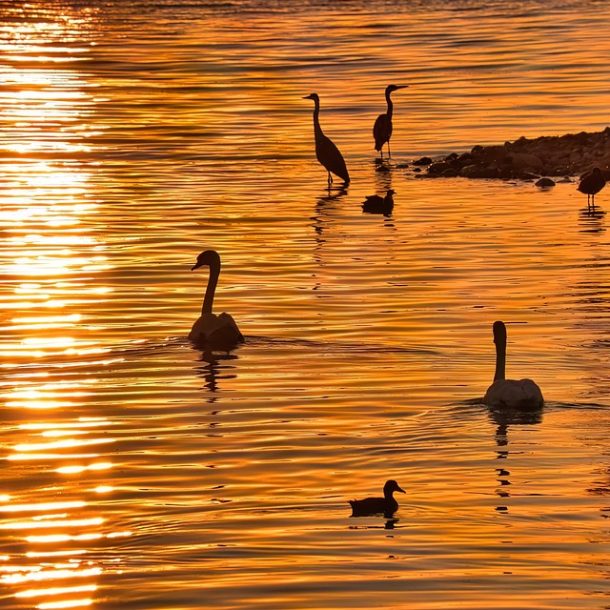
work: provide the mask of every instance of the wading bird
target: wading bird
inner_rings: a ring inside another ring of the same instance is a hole
[[[206,250],[200,254],[191,270],[204,266],[209,266],[209,276],[202,307],[201,315],[193,325],[188,337],[190,341],[199,346],[222,349],[230,349],[243,342],[244,338],[233,318],[227,312],[216,315],[212,313],[214,296],[220,272],[221,263],[219,254],[213,250]]]
[[[387,143],[388,147],[388,157],[391,158],[390,144],[390,140],[392,133],[392,129],[393,103],[391,99],[391,92],[398,90],[409,86],[400,86],[391,84],[386,87],[385,96],[387,103],[387,112],[379,115],[374,123],[373,132],[375,143],[375,150],[379,152],[383,159],[383,153],[382,149],[383,145]]]
[[[595,194],[602,190],[606,183],[606,181],[601,171],[597,166],[590,171],[584,174],[581,178],[581,180],[577,188],[581,192],[587,194],[587,202],[588,208],[595,208]]]
[[[383,513],[385,517],[390,517],[395,513],[398,508],[398,502],[394,499],[393,494],[396,491],[406,493],[398,484],[395,480],[388,480],[385,484],[383,489],[384,497],[371,497],[360,500],[350,500],[349,503],[352,508],[352,516],[365,516]]]
[[[393,189],[389,189],[384,197],[377,195],[373,195],[367,196],[365,201],[362,204],[363,211],[367,213],[382,214],[386,215],[391,213],[394,205],[393,195],[396,193]]]
[[[490,407],[528,410],[540,409],[544,403],[543,395],[538,385],[530,379],[513,380],[505,379],[506,347],[507,338],[506,325],[501,321],[496,321],[493,325],[494,342],[496,347],[496,366],[494,380],[487,390],[483,402]]]
[[[318,94],[313,93],[302,98],[304,99],[312,99],[315,105],[313,115],[314,131],[316,156],[320,164],[324,166],[328,173],[328,186],[333,182],[331,172],[344,180],[345,184],[349,183],[350,179],[344,158],[336,146],[323,132],[320,126],[319,119],[320,104]]]

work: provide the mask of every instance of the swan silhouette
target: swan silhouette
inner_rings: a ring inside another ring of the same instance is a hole
[[[371,195],[366,197],[366,199],[362,204],[363,211],[367,213],[384,214],[391,214],[394,204],[393,196],[396,192],[392,189],[389,189],[384,197],[377,195]]]
[[[373,129],[373,134],[375,142],[374,150],[379,151],[383,159],[383,145],[387,143],[388,147],[388,157],[391,158],[390,144],[389,143],[392,133],[393,127],[392,123],[393,109],[393,103],[390,96],[393,91],[408,87],[408,85],[402,86],[391,84],[385,88],[385,96],[387,104],[387,108],[386,113],[380,114],[375,121]]]
[[[387,480],[383,489],[384,497],[371,497],[360,500],[350,500],[349,503],[352,508],[352,516],[364,516],[382,513],[388,518],[398,510],[398,502],[394,499],[393,494],[396,491],[406,493],[398,484],[395,480]]]
[[[483,400],[485,404],[491,407],[529,410],[540,409],[544,403],[543,395],[538,385],[532,379],[511,380],[505,378],[506,346],[507,338],[506,325],[501,321],[496,321],[493,325],[494,342],[496,347],[496,366],[494,380],[487,390]]]
[[[350,183],[350,178],[344,158],[337,147],[323,132],[320,126],[319,119],[320,104],[318,94],[312,93],[302,98],[314,100],[314,107],[313,118],[316,156],[321,165],[328,171],[328,186],[333,182],[331,172],[344,180],[345,184]]]
[[[207,250],[199,254],[191,271],[207,265],[210,271],[202,307],[201,315],[193,325],[188,337],[190,341],[197,345],[214,348],[230,349],[243,342],[244,338],[231,315],[224,313],[217,315],[212,313],[213,303],[221,266],[220,254],[213,250]]]

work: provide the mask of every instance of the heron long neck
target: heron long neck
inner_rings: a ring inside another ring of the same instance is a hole
[[[208,283],[206,289],[202,307],[202,315],[212,313],[214,297],[220,271],[220,263],[215,263],[210,265],[210,269]]]
[[[393,103],[390,96],[391,92],[390,91],[386,91],[385,95],[387,103],[387,110],[386,115],[387,113],[388,118],[391,118],[393,114]]]
[[[496,352],[496,366],[494,378],[494,381],[501,380],[505,379],[506,348],[506,340],[499,338],[495,340]]]
[[[319,121],[319,115],[320,107],[319,100],[314,100],[314,105],[315,103],[313,115],[314,133],[316,137],[323,135],[322,129],[321,129]]]

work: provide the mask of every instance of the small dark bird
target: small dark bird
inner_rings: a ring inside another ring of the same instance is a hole
[[[337,147],[323,132],[320,126],[319,119],[320,104],[318,94],[312,93],[302,99],[312,99],[315,105],[313,115],[316,158],[324,166],[328,173],[328,186],[333,183],[331,172],[344,180],[345,184],[350,183],[350,178],[344,158]]]
[[[520,410],[533,410],[542,408],[544,403],[543,395],[538,385],[532,379],[511,380],[505,378],[506,349],[507,337],[506,326],[501,320],[493,323],[493,333],[496,350],[496,364],[494,380],[487,390],[483,402],[490,407]]]
[[[391,158],[390,141],[392,130],[393,103],[390,96],[393,91],[408,87],[391,84],[386,87],[385,94],[387,105],[387,112],[379,115],[374,123],[373,132],[375,143],[375,150],[380,152],[382,159],[383,157],[383,153],[382,149],[383,145],[387,143],[388,147],[388,157]]]
[[[396,491],[406,493],[398,484],[395,480],[388,480],[383,487],[384,497],[371,497],[360,500],[350,500],[349,502],[352,508],[352,516],[365,516],[383,513],[386,518],[390,517],[398,510],[398,502],[394,499],[393,494]]]
[[[597,166],[590,171],[584,174],[581,178],[581,180],[578,186],[578,191],[587,194],[588,198],[587,200],[588,208],[595,208],[595,203],[594,199],[596,194],[605,187],[606,181],[601,171]]]
[[[224,312],[218,315],[212,312],[215,293],[221,267],[220,255],[215,250],[207,250],[199,254],[191,270],[195,270],[203,266],[209,266],[209,277],[202,306],[201,315],[194,323],[188,337],[190,341],[199,346],[206,348],[214,348],[228,351],[240,343],[244,342],[244,338],[233,318],[230,314]]]
[[[367,213],[380,214],[387,215],[391,213],[394,205],[393,195],[396,194],[394,190],[390,189],[383,198],[378,195],[373,195],[367,196],[365,201],[362,204],[363,211]]]

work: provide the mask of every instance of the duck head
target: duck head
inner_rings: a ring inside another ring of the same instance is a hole
[[[398,484],[395,480],[388,480],[385,484],[383,489],[385,497],[392,497],[393,492],[397,491],[402,493],[406,493]]]

